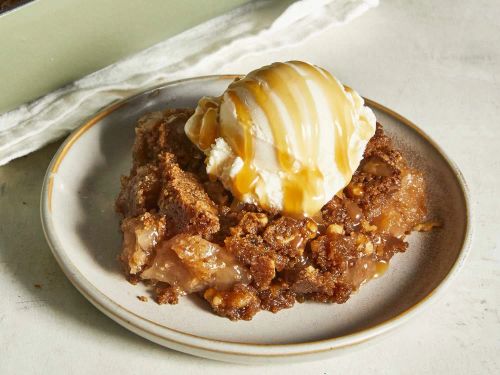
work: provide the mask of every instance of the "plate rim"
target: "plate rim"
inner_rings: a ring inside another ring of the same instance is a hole
[[[415,124],[400,114],[371,99],[363,98],[366,104],[394,118],[415,131],[436,150],[446,162],[453,173],[461,190],[465,205],[466,225],[460,250],[454,263],[440,283],[418,302],[396,316],[375,325],[354,333],[332,338],[287,344],[270,344],[237,342],[213,339],[184,332],[155,323],[125,309],[94,286],[65,255],[65,248],[59,243],[51,221],[51,202],[54,176],[68,151],[81,135],[102,119],[123,106],[141,96],[154,94],[158,90],[187,83],[201,82],[208,80],[227,80],[243,76],[238,74],[225,74],[223,75],[211,75],[181,79],[153,86],[131,96],[111,103],[99,111],[72,132],[61,145],[51,160],[44,178],[41,194],[40,213],[44,235],[54,257],[68,279],[83,296],[103,313],[124,327],[146,338],[174,349],[204,356],[208,353],[240,357],[267,358],[311,355],[355,346],[391,330],[407,321],[427,307],[447,288],[465,262],[469,253],[473,231],[469,189],[462,173],[456,164],[434,140]],[[170,335],[160,335],[148,326],[153,324],[168,332]],[[248,350],[242,353],[240,349]]]

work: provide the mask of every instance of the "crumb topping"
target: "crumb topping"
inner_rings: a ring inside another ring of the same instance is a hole
[[[332,303],[344,303],[363,283],[382,274],[394,254],[406,251],[408,246],[404,237],[413,230],[428,231],[439,224],[425,221],[425,183],[422,173],[410,167],[378,123],[375,135],[368,144],[362,161],[348,186],[324,205],[318,217],[300,219],[289,217],[249,204],[238,203],[219,182],[209,179],[205,171],[204,156],[184,135],[184,124],[193,111],[189,109],[171,109],[145,115],[137,124],[132,166],[129,176],[122,177],[116,208],[123,216],[121,227],[124,238],[120,260],[130,282],[150,282],[157,304],[176,304],[181,296],[188,293],[197,293],[209,303],[215,313],[233,320],[249,320],[260,310],[275,312],[307,300]]]

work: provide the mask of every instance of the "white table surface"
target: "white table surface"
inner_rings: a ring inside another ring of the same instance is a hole
[[[162,348],[129,332],[100,313],[71,285],[57,265],[44,240],[39,219],[39,192],[45,170],[59,142],[0,169],[0,374],[206,374],[231,373],[246,374],[332,374],[500,374],[500,192],[500,2],[496,0],[484,1],[438,1],[383,1],[380,6],[341,28],[332,28],[296,45],[271,54],[259,54],[233,63],[228,72],[243,72],[275,60],[298,59],[308,60],[326,68],[364,95],[390,107],[417,123],[437,141],[460,166],[469,184],[474,212],[474,235],[471,254],[464,268],[445,295],[429,309],[378,343],[329,360],[301,364],[273,365],[255,367],[226,364],[193,357]]]

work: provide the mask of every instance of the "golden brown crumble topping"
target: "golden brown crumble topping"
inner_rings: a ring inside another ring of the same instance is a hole
[[[137,125],[130,175],[121,179],[122,188],[116,202],[117,211],[122,214],[123,248],[120,258],[130,282],[145,281],[153,286],[155,301],[174,305],[183,294],[199,293],[217,314],[233,320],[250,319],[260,310],[275,312],[306,300],[343,303],[365,282],[382,274],[393,255],[406,250],[408,245],[403,238],[413,230],[429,231],[437,223],[425,222],[425,185],[422,173],[409,167],[400,152],[395,149],[379,124],[364,153],[364,158],[348,186],[324,206],[317,218],[296,219],[252,205],[236,202],[218,181],[211,181],[205,171],[204,156],[184,135],[184,123],[194,111],[190,109],[171,109],[145,115]]]

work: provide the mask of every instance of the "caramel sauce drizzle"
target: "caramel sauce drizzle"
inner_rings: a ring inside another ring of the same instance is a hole
[[[334,121],[333,125],[336,131],[335,142],[335,162],[342,174],[349,179],[352,174],[349,162],[348,147],[350,138],[354,130],[352,107],[347,98],[341,85],[332,77],[330,73],[320,68],[298,61],[292,62],[298,65],[309,73],[308,79],[312,79],[321,86],[323,93],[327,96],[330,106],[331,116]]]
[[[217,109],[212,108],[208,108],[203,117],[202,120],[199,136],[199,147],[204,150],[209,148],[213,144],[215,140],[219,135],[219,130],[217,118],[218,116]]]
[[[320,120],[324,114],[318,112],[318,107],[310,86],[311,81],[319,89],[326,100],[334,131],[334,150],[327,150],[332,153],[332,164],[335,164],[347,183],[352,176],[351,159],[349,143],[353,134],[356,130],[354,107],[346,92],[352,92],[350,88],[345,88],[328,71],[300,61],[293,61],[285,63],[275,63],[252,72],[242,79],[233,82],[221,98],[203,98],[198,105],[204,110],[202,116],[189,136],[203,150],[209,149],[218,137],[223,137],[244,164],[232,181],[232,191],[237,198],[243,199],[245,195],[254,193],[259,184],[266,184],[254,166],[256,150],[252,107],[247,101],[253,100],[266,118],[272,134],[276,158],[279,164],[283,195],[283,212],[292,216],[311,216],[317,213],[330,197],[325,197],[324,184],[325,177],[319,167]],[[237,121],[240,129],[220,124],[219,111],[221,100],[228,100],[233,104]],[[361,126],[360,137],[367,140],[371,136],[369,128]],[[269,202],[258,202],[266,206]]]
[[[277,63],[257,70],[230,85],[228,91],[229,97],[235,105],[237,118],[244,127],[244,146],[237,147],[244,166],[238,174],[234,183],[235,190],[240,194],[250,193],[258,177],[252,165],[255,152],[252,141],[251,114],[239,96],[236,87],[246,90],[265,114],[272,131],[277,159],[283,173],[282,181],[283,189],[283,211],[290,215],[311,215],[319,211],[324,202],[323,175],[318,167],[319,114],[307,81],[312,79],[320,87],[328,101],[335,128],[335,153],[333,162],[338,166],[340,172],[349,180],[352,172],[349,162],[348,148],[350,138],[355,129],[353,118],[352,104],[348,101],[343,88],[329,73],[306,63],[295,61],[288,63]],[[275,102],[276,98],[284,105],[292,122],[291,134]],[[298,92],[305,105],[301,105],[297,96]],[[300,67],[301,72],[292,66]],[[296,151],[292,141],[296,142]]]
[[[232,102],[234,103],[238,121],[243,127],[243,138],[239,140],[243,142],[242,146],[234,137],[228,137],[225,139],[231,139],[232,142],[237,144],[231,145],[235,151],[243,160],[243,166],[236,176],[233,182],[233,194],[234,194],[240,197],[252,191],[258,179],[258,175],[252,162],[255,154],[255,149],[253,143],[252,125],[251,116],[246,105],[241,101],[235,90],[232,90],[230,85],[227,93]]]
[[[220,130],[218,123],[218,110],[220,102],[220,98],[212,98],[204,97],[199,101],[198,106],[202,108],[204,114],[194,114],[200,121],[194,121],[195,128],[190,130],[188,136],[201,150],[205,150],[209,149],[219,135]]]

